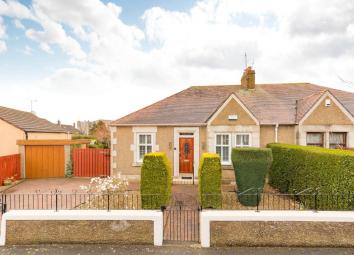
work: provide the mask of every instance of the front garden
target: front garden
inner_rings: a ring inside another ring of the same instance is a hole
[[[220,189],[221,183],[221,170],[220,159],[217,154],[202,156],[199,181],[200,201],[203,208],[225,209],[280,210],[353,210],[354,170],[354,152],[292,145],[270,144],[267,149],[257,148],[234,148],[232,152],[232,160],[235,171],[236,185],[234,190],[224,191]],[[269,183],[265,182],[269,178]]]

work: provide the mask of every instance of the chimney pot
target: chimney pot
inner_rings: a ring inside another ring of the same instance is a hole
[[[245,89],[255,89],[255,72],[250,66],[245,69],[241,78],[241,87]]]

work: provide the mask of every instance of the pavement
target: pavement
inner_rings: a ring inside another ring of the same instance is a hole
[[[162,247],[146,246],[125,246],[103,245],[37,245],[35,246],[12,246],[0,247],[0,255],[18,255],[22,254],[31,255],[79,255],[84,254],[107,255],[111,254],[120,255],[140,255],[144,254],[161,255],[212,255],[216,254],[225,255],[333,255],[354,255],[354,249],[348,248],[298,248],[274,247],[270,248],[264,247],[234,247],[212,248],[202,248],[195,246],[184,247],[180,246],[166,246]]]

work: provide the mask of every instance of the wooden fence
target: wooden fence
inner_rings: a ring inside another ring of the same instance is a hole
[[[0,157],[0,186],[2,185],[4,180],[7,178],[12,178],[12,177],[17,180],[21,178],[20,165],[20,154],[16,154],[12,155],[4,156]]]
[[[77,177],[89,177],[110,176],[110,149],[99,149],[87,148],[85,149],[73,149],[73,175]]]

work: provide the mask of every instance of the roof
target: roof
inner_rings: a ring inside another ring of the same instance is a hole
[[[255,90],[245,90],[239,85],[203,86],[194,86],[180,92],[144,108],[112,122],[112,126],[130,125],[206,125],[207,121],[217,110],[233,92],[255,117],[259,120],[260,124],[294,124],[298,123],[298,119],[306,113],[313,105],[318,98],[327,90],[354,116],[354,93],[347,92],[307,83],[283,83],[281,84],[257,84]]]
[[[71,134],[77,134],[81,133],[81,131],[72,125],[60,124],[59,126],[63,128],[64,130],[65,128],[65,131],[70,133]]]
[[[324,92],[328,90],[323,90],[319,92],[318,92],[297,100],[297,106],[296,104],[297,109],[296,116],[296,120],[298,123],[313,106],[319,99],[324,93]]]
[[[48,121],[48,120],[38,117],[32,113],[18,110],[0,106],[0,119],[26,132],[32,132],[55,133],[66,133],[65,129],[64,129],[57,125]]]

